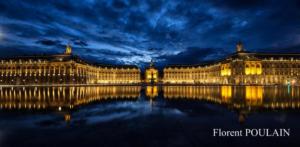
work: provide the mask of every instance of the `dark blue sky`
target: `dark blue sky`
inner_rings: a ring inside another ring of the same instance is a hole
[[[193,64],[208,60],[215,60],[234,52],[236,42],[240,40],[244,42],[246,49],[250,51],[273,52],[300,52],[300,2],[295,0],[213,0],[155,0],[151,1],[141,0],[117,0],[113,1],[105,0],[24,0],[2,0],[0,4],[0,56],[8,56],[28,54],[59,53],[63,51],[65,44],[69,43],[73,45],[74,54],[79,54],[82,58],[103,63],[118,64],[133,64],[141,66],[153,58],[162,65],[167,64]]]

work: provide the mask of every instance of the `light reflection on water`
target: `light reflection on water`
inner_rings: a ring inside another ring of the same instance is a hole
[[[195,145],[200,145],[199,139],[209,143],[214,143],[212,138],[208,139],[204,139],[211,135],[211,129],[217,127],[230,129],[234,129],[246,127],[287,127],[299,132],[300,117],[298,117],[300,104],[300,87],[272,86],[155,86],[148,86],[144,87],[138,86],[94,86],[89,87],[1,87],[0,92],[0,135],[4,136],[4,143],[13,146],[24,146],[13,140],[28,141],[25,145],[30,146],[39,146],[46,142],[50,146],[55,146],[60,145],[60,142],[70,143],[67,139],[81,138],[85,138],[85,141],[97,145],[102,144],[106,142],[106,146],[116,146],[125,141],[129,147],[137,141],[131,138],[138,138],[142,142],[148,142],[147,146],[175,144],[180,144],[189,146],[191,142]],[[85,143],[79,140],[70,142],[72,146],[83,145]],[[55,142],[48,142],[49,138],[57,141]],[[98,138],[103,138],[109,139],[99,141]],[[164,138],[172,138],[165,141]],[[44,133],[50,136],[43,136]],[[294,134],[298,138],[300,135]],[[29,138],[39,138],[33,140]],[[178,142],[171,141],[176,139]],[[60,135],[57,136],[58,131]]]
[[[0,108],[3,109],[52,109],[56,109],[59,111],[65,109],[72,109],[79,106],[95,102],[100,103],[103,101],[112,100],[118,100],[122,101],[126,100],[133,101],[140,99],[144,97],[153,101],[156,97],[172,100],[182,99],[187,100],[209,101],[216,104],[220,104],[223,103],[238,108],[246,106],[265,108],[298,108],[300,105],[299,101],[300,91],[300,87],[280,86],[273,87],[271,86],[266,87],[260,86],[164,86],[160,87],[156,86],[148,86],[144,87],[138,86],[103,86],[101,87],[1,87],[0,92]]]
[[[300,108],[300,87],[270,86],[265,87],[261,86],[148,86],[144,87],[138,86],[108,86],[94,87],[89,87],[2,87],[0,90],[0,108],[5,114],[7,111],[22,112],[27,109],[31,112],[46,112],[57,113],[64,116],[65,122],[78,121],[84,117],[85,124],[90,124],[115,120],[116,119],[128,119],[157,113],[167,115],[180,115],[184,117],[185,113],[201,111],[201,109],[196,106],[188,108],[181,106],[187,102],[189,106],[194,103],[205,102],[212,105],[208,106],[215,110],[220,106],[224,106],[228,110],[233,110],[237,113],[239,122],[243,122],[248,114],[258,111],[267,111],[275,109],[277,110],[296,109]],[[28,124],[32,124],[32,122],[41,121],[41,119],[49,119],[44,113],[42,118],[39,113],[28,119],[22,115],[18,117],[23,123],[29,121]],[[53,116],[51,113],[48,117]]]
[[[285,86],[278,87],[274,87],[268,86],[270,87],[256,86],[219,86],[221,87],[215,86],[174,86],[172,87],[163,87],[164,93],[164,98],[175,99],[182,98],[180,99],[201,100],[205,100],[213,102],[217,104],[225,104],[229,106],[233,106],[235,108],[251,107],[252,108],[279,108],[283,109],[288,108],[299,108],[300,104],[300,87],[283,87]]]

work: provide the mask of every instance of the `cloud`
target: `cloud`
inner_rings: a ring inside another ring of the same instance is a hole
[[[0,25],[3,35],[0,45],[0,49],[7,51],[7,48],[17,48],[21,50],[11,50],[15,53],[2,52],[5,54],[20,54],[24,52],[28,53],[34,48],[36,52],[60,52],[64,49],[64,45],[68,43],[72,44],[74,51],[84,58],[91,56],[98,61],[103,58],[108,58],[109,62],[143,64],[147,62],[152,58],[159,59],[165,59],[165,63],[192,63],[201,62],[201,59],[215,60],[223,53],[233,52],[236,41],[240,40],[244,41],[246,49],[252,51],[263,48],[267,49],[287,48],[299,44],[300,24],[300,14],[300,3],[296,0],[287,1],[271,0],[217,0],[213,1],[181,0],[176,1],[170,0],[139,1],[135,0],[82,0],[75,3],[71,0],[53,1],[11,0],[9,1],[0,1]],[[156,50],[148,50],[152,47]]]
[[[250,9],[262,7],[266,5],[267,3],[268,5],[268,1],[266,0],[242,0],[244,1],[236,0],[217,0],[212,3],[217,6],[226,8],[230,9],[234,9],[238,10],[247,9],[252,8]]]
[[[31,55],[51,54],[55,54],[62,53],[62,51],[58,52],[59,51],[54,50],[51,48],[47,48],[35,46],[21,45],[11,45],[5,46],[1,45],[0,48],[0,56],[1,58],[10,57],[18,56]]]
[[[83,47],[89,46],[88,45],[88,43],[86,41],[77,39],[73,39],[72,42],[75,44],[73,45],[77,45]]]
[[[166,55],[162,57],[162,59],[165,63],[178,64],[197,64],[205,62],[210,61],[221,58],[227,55],[228,53],[225,51],[221,49],[217,48],[208,48],[192,47],[188,47],[187,49],[177,54],[173,55]]]
[[[47,46],[54,46],[61,45],[61,41],[57,40],[42,39],[35,42],[38,44],[39,44]]]
[[[298,45],[295,45],[283,48],[275,48],[269,49],[271,48],[265,48],[257,49],[254,51],[258,52],[273,53],[299,53],[300,45],[300,44],[296,44]]]

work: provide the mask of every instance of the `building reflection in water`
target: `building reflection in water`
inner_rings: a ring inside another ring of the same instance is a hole
[[[237,108],[249,107],[254,108],[300,108],[300,87],[280,86],[276,87],[272,86],[265,86],[267,87],[259,86],[166,86],[162,88],[164,92],[164,97],[168,99],[176,99],[199,100],[207,100],[215,103],[224,104]]]
[[[246,86],[245,89],[246,89],[245,92],[246,96],[245,97],[245,101],[247,105],[252,105],[252,106],[256,105],[258,106],[262,104],[263,92],[263,87],[261,86]]]
[[[77,106],[86,104],[91,103],[97,101],[118,99],[122,100],[131,99],[137,99],[140,95],[140,86],[102,86],[100,87],[2,87],[0,90],[0,109],[55,109],[59,111],[72,109]],[[66,117],[67,121],[70,117]]]
[[[221,89],[221,97],[223,101],[229,101],[232,97],[232,86],[222,86]]]
[[[146,96],[150,98],[151,99],[152,99],[158,96],[158,86],[146,86]]]
[[[163,87],[164,97],[170,100],[176,100],[180,99],[187,100],[203,100],[211,102],[215,104],[219,104],[224,105],[229,109],[235,110],[238,114],[238,119],[240,123],[244,122],[248,114],[255,111],[266,111],[274,109],[282,109],[280,110],[289,109],[296,109],[300,108],[300,87],[282,86],[267,86],[265,87],[261,86],[167,86]]]
[[[213,104],[218,104],[225,105],[227,108],[236,110],[239,114],[239,120],[243,122],[245,118],[250,112],[258,110],[281,109],[294,109],[300,107],[300,87],[290,86],[211,86],[146,86],[144,91],[141,90],[141,86],[87,86],[83,87],[0,87],[0,109],[11,110],[27,109],[30,110],[51,110],[67,112],[64,116],[64,118],[67,122],[71,120],[71,116],[68,111],[78,106],[88,104],[94,102],[100,102],[106,100],[136,100],[142,95],[141,92],[145,92],[146,97],[148,97],[151,105],[153,99],[162,97],[169,100],[194,100],[210,102]],[[162,95],[159,95],[161,90]]]

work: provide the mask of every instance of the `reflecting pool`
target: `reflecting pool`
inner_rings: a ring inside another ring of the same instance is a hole
[[[300,136],[300,87],[284,86],[106,86],[44,87],[0,87],[0,146],[52,146],[131,146],[187,146],[216,145],[229,146],[236,145],[251,146],[259,144],[262,146],[267,145],[282,145],[288,143],[294,145],[300,144],[297,140]],[[218,137],[213,135],[213,128],[219,128],[225,130],[239,130],[247,128],[290,129],[290,136],[286,137]]]

